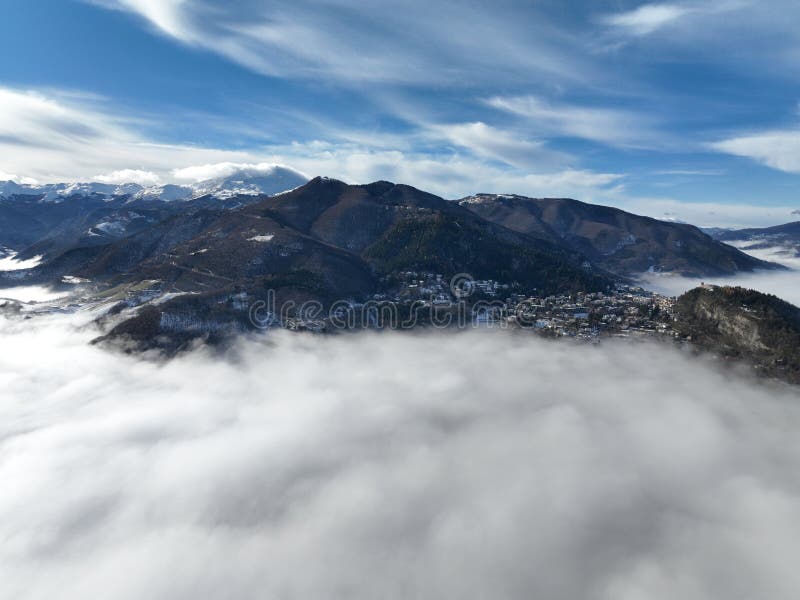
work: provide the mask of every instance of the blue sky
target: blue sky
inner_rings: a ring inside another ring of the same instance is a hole
[[[38,181],[134,179],[144,183],[196,179],[236,164],[284,163],[311,175],[324,174],[356,183],[384,179],[408,183],[451,198],[484,191],[572,197],[620,206],[640,213],[710,225],[768,224],[798,219],[800,196],[800,3],[784,0],[648,3],[624,1],[406,1],[108,0],[3,0],[0,45],[0,178]]]

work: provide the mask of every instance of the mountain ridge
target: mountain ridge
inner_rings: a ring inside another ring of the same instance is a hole
[[[675,266],[681,266],[677,233],[694,236],[698,243],[738,258],[744,266],[763,264],[689,226],[665,223],[610,208],[564,199],[534,201],[520,197],[483,195],[460,201],[447,200],[411,186],[384,181],[355,185],[319,176],[301,186],[275,195],[205,196],[191,202],[162,202],[121,198],[75,197],[69,202],[45,203],[29,198],[14,202],[0,201],[0,226],[4,215],[22,214],[40,227],[34,232],[41,237],[16,256],[24,260],[34,253],[43,260],[33,268],[0,273],[0,285],[53,285],[72,290],[76,281],[92,301],[113,309],[107,313],[114,331],[150,335],[157,312],[164,339],[183,340],[227,328],[238,331],[254,327],[245,307],[271,299],[281,305],[292,303],[295,311],[306,302],[317,302],[324,308],[342,302],[349,305],[384,299],[450,304],[455,293],[447,282],[465,279],[476,282],[477,299],[604,293],[625,282],[631,262],[611,260],[604,248],[628,249],[619,239],[636,238],[636,244],[663,244]],[[294,313],[288,319],[309,320]],[[486,208],[502,210],[482,215]]]
[[[223,271],[234,280],[283,272],[287,269],[307,268],[307,252],[313,254],[312,265],[335,291],[337,287],[336,274],[325,272],[324,262],[337,256],[348,256],[378,277],[388,277],[402,270],[443,270],[451,274],[471,270],[477,276],[489,276],[498,271],[528,287],[568,285],[567,279],[554,285],[546,274],[564,272],[579,285],[604,286],[609,279],[600,273],[594,275],[582,265],[585,258],[485,221],[456,204],[409,186],[379,182],[363,185],[349,185],[336,180],[316,178],[300,188],[278,196],[267,197],[234,210],[211,209],[172,216],[158,224],[112,244],[75,276],[115,280],[119,277],[146,279],[152,269],[163,275],[174,266],[168,280],[196,287],[202,281],[187,281],[186,273]],[[363,288],[364,296],[379,290]],[[352,290],[342,288],[341,294],[352,294]]]
[[[567,198],[535,198],[506,194],[478,194],[457,201],[482,217],[520,232],[555,241],[559,240],[575,250],[583,253],[604,268],[621,276],[632,276],[649,271],[666,271],[694,277],[725,275],[758,269],[779,269],[783,267],[747,255],[736,249],[713,239],[693,225],[664,221],[627,212],[617,208],[587,203]]]

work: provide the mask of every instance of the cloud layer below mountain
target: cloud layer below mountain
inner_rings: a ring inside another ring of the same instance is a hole
[[[786,266],[790,270],[780,271],[759,271],[752,273],[741,273],[730,276],[715,278],[706,278],[704,282],[719,285],[731,285],[754,289],[764,293],[772,294],[800,307],[800,257],[793,256],[793,252],[783,247],[774,247],[751,250],[746,243],[733,243],[736,247],[757,258]],[[701,284],[701,279],[684,277],[672,274],[656,275],[649,274],[642,277],[643,284],[650,289],[666,295],[679,295]]]
[[[225,359],[198,351],[163,365],[109,353],[85,344],[95,332],[60,320],[0,321],[1,346],[15,351],[0,353],[0,476],[5,492],[0,497],[0,596],[19,598],[193,599],[212,598],[408,598],[695,599],[735,597],[795,599],[800,579],[794,560],[800,551],[800,406],[796,390],[756,384],[665,346],[633,345],[575,346],[497,332],[427,335],[365,335],[324,338],[282,334],[243,342]]]

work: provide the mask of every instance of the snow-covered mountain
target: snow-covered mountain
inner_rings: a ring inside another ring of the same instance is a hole
[[[110,199],[128,195],[133,199],[161,200],[166,202],[190,200],[205,196],[212,196],[225,199],[238,195],[271,195],[293,189],[306,183],[308,179],[305,175],[289,167],[274,164],[267,168],[260,165],[256,168],[241,168],[223,176],[183,185],[169,184],[146,187],[135,183],[112,184],[95,182],[36,184],[22,184],[11,181],[0,181],[0,197],[9,197],[17,195],[40,196],[42,202],[59,202],[74,196],[99,196]]]
[[[266,171],[262,168],[241,168],[228,175],[199,182],[192,186],[194,193],[199,196],[210,195],[225,198],[237,195],[256,195],[261,194],[272,195],[299,187],[309,181],[308,177],[291,168],[276,165]]]
[[[72,196],[85,196],[98,195],[111,197],[136,194],[142,190],[142,186],[133,183],[116,185],[95,182],[61,183],[36,185],[32,184],[19,184],[13,181],[2,181],[0,185],[0,196],[7,197],[18,195],[41,196],[42,201],[51,202],[56,202]]]

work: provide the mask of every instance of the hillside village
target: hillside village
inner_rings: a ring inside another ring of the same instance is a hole
[[[452,308],[463,300],[468,305],[468,315],[474,325],[501,325],[535,329],[541,334],[553,337],[571,337],[589,339],[607,335],[621,336],[664,335],[676,335],[671,326],[675,299],[657,294],[638,286],[618,285],[608,292],[583,293],[543,296],[531,296],[513,292],[513,286],[493,280],[468,280],[455,286],[441,274],[407,272],[397,295],[380,299],[403,304],[411,303],[440,310]]]
[[[297,330],[325,331],[342,328],[382,328],[403,329],[430,325],[442,327],[464,326],[530,329],[546,337],[565,337],[592,341],[604,336],[625,337],[648,336],[678,336],[672,326],[675,298],[663,296],[638,286],[618,285],[608,292],[583,293],[543,296],[516,293],[511,285],[494,280],[451,280],[439,273],[407,271],[399,274],[393,291],[376,295],[368,302],[348,302],[336,308],[330,318],[309,318],[301,308],[290,317],[277,315],[272,325]]]

